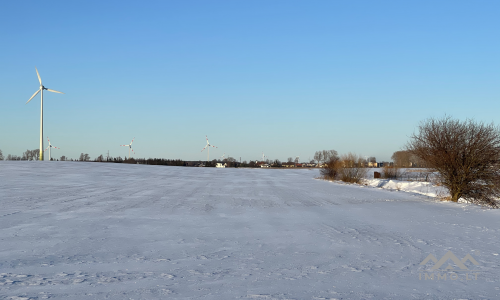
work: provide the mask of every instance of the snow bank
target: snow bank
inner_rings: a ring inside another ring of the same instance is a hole
[[[394,190],[419,194],[431,197],[437,197],[442,196],[447,194],[447,190],[441,186],[434,185],[430,182],[408,181],[395,180],[383,179],[367,179],[363,181],[364,185],[377,188],[383,189]]]

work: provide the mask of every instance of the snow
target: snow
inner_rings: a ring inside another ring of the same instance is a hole
[[[398,184],[393,181],[382,184],[373,181],[368,186],[343,184],[313,179],[319,175],[317,170],[235,169],[195,168],[73,162],[0,162],[0,298],[13,299],[334,299],[500,299],[500,268],[499,211],[473,205],[442,202],[428,195],[434,193],[409,184],[404,187],[411,193],[377,187]],[[477,274],[477,279],[459,272],[459,280],[424,280],[424,276],[434,264],[418,265],[431,253],[438,259],[451,250],[460,260],[470,253],[479,265],[465,264]]]
[[[373,179],[374,172],[382,172],[381,169],[374,168],[369,170],[365,179],[362,184],[372,187],[383,189],[402,191],[432,197],[443,197],[447,195],[447,191],[443,186],[438,186],[432,182],[436,178],[433,174],[424,169],[401,169],[401,180],[387,179]],[[429,174],[426,179],[425,174]],[[427,182],[423,179],[429,180]]]

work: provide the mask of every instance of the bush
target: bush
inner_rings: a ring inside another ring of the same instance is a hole
[[[457,202],[461,198],[473,203],[482,204],[498,208],[498,199],[500,195],[500,129],[492,124],[487,125],[469,120],[464,122],[447,117],[440,119],[429,119],[420,123],[418,127],[418,133],[414,133],[406,148],[413,154],[425,162],[430,169],[439,172],[438,179],[441,184],[448,189],[451,201]]]
[[[352,153],[349,153],[340,157],[340,168],[338,169],[338,173],[337,177],[342,181],[350,183],[360,183],[362,179],[366,178],[367,169],[363,167],[363,159],[359,156]]]
[[[325,163],[324,167],[321,168],[320,173],[323,177],[325,179],[329,180],[333,180],[337,179],[338,174],[341,167],[340,158],[337,156],[333,156],[329,158],[329,160]]]
[[[382,169],[381,176],[382,178],[389,179],[396,179],[400,178],[401,174],[401,169],[397,166],[384,166]]]

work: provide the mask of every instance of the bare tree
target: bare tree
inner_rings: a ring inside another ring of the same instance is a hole
[[[293,158],[291,157],[290,156],[287,160],[287,162],[290,162],[288,163],[293,162]]]
[[[323,155],[322,151],[316,151],[314,156],[314,160],[316,160],[318,165],[323,161]]]
[[[36,155],[35,150],[25,150],[27,151],[23,153],[23,159],[28,160],[34,160]],[[37,149],[38,151],[39,153],[39,149]]]
[[[40,149],[33,149],[35,150],[30,150],[32,151],[33,159],[35,160],[39,160],[40,154]]]
[[[25,150],[27,151],[23,153],[22,158],[24,160],[31,160],[31,150]]]
[[[4,158],[1,148],[0,151],[0,160],[4,160]]]
[[[319,166],[321,163],[325,163],[325,164],[331,160],[333,158],[338,158],[338,154],[336,150],[324,150],[320,151],[316,151],[314,158],[318,163]]]
[[[336,150],[323,150],[322,152],[323,162],[326,162],[331,160],[331,158],[338,157],[338,154]]]
[[[271,166],[274,167],[282,167],[282,165],[280,161],[281,160],[276,159],[276,161],[275,159]]]
[[[369,157],[368,161],[369,159],[369,162],[374,163],[376,163],[376,157]]]
[[[66,157],[64,155],[60,157],[60,161],[66,161]]]
[[[500,195],[500,129],[492,124],[477,123],[472,120],[460,121],[447,117],[440,119],[429,119],[421,122],[418,128],[418,132],[413,134],[406,147],[413,154],[422,160],[433,170],[439,172],[439,182],[449,190],[450,200],[456,202],[462,198],[474,203],[498,207],[497,199]]]
[[[81,153],[80,158],[79,156],[79,161],[88,161],[90,160],[90,156],[87,154]]]

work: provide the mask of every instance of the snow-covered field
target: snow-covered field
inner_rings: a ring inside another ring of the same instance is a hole
[[[423,195],[367,186],[346,185],[313,179],[318,176],[318,170],[277,170],[193,168],[74,162],[0,162],[0,298],[13,299],[407,299],[500,299],[500,210],[491,210],[472,205],[441,202]],[[465,263],[468,270],[462,270],[450,259],[438,270],[431,272],[434,262],[430,261],[424,266],[419,265],[430,253],[440,260],[450,250],[461,260],[469,253],[479,264]],[[455,273],[444,269],[449,265],[455,269]],[[435,280],[424,279],[432,274]]]

